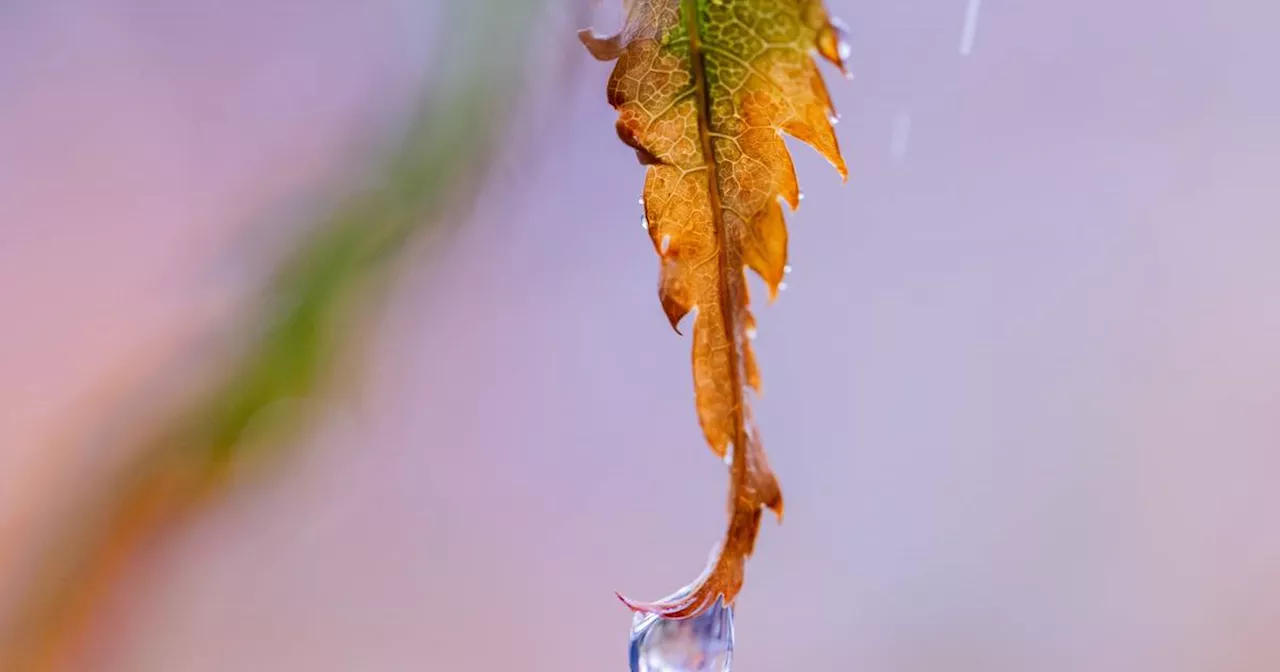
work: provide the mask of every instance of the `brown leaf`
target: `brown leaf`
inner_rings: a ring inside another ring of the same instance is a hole
[[[595,58],[617,61],[608,84],[608,101],[618,110],[617,133],[648,167],[644,190],[644,207],[651,239],[661,260],[659,291],[662,306],[673,327],[696,308],[693,330],[693,372],[699,421],[712,451],[730,463],[729,527],[703,574],[684,590],[663,601],[643,604],[622,598],[633,609],[679,619],[696,616],[722,597],[730,605],[742,586],[745,560],[751,554],[764,507],[782,516],[782,499],[778,483],[768,465],[747,401],[747,386],[759,391],[759,377],[749,340],[755,334],[744,270],[748,267],[760,275],[775,298],[787,263],[787,237],[782,206],[798,207],[800,195],[791,159],[782,137],[783,132],[814,146],[845,178],[846,170],[830,120],[835,114],[812,53],[819,53],[843,71],[841,36],[820,0],[625,0],[626,20],[620,33],[601,39],[584,30],[579,36]]]

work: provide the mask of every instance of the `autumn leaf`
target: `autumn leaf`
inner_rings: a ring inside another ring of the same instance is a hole
[[[742,586],[746,558],[751,554],[765,507],[782,516],[782,495],[776,478],[769,468],[748,403],[748,388],[760,393],[760,378],[750,343],[756,328],[749,306],[745,269],[752,268],[764,281],[773,300],[787,268],[787,238],[782,206],[799,207],[800,193],[783,132],[809,144],[847,177],[832,125],[834,111],[814,58],[815,51],[844,71],[841,32],[829,18],[821,0],[624,0],[626,19],[620,33],[604,39],[584,30],[578,35],[595,58],[618,61],[608,83],[608,101],[619,113],[616,129],[622,141],[633,148],[647,169],[643,202],[649,233],[660,260],[659,297],[673,329],[694,310],[692,365],[699,422],[712,451],[730,465],[729,528],[701,576],[687,588],[660,602],[643,603],[621,598],[634,610],[685,619],[702,613],[721,597],[731,605]]]

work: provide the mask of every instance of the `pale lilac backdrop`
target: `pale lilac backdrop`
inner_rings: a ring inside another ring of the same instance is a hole
[[[1280,450],[1280,113],[1278,5],[1270,0],[984,2],[965,56],[966,0],[828,1],[851,28],[853,83],[830,79],[852,176],[846,186],[806,148],[796,148],[805,204],[792,219],[792,273],[780,302],[758,311],[765,394],[756,411],[788,501],[785,525],[766,524],[738,612],[738,670],[1272,672],[1280,667]],[[614,135],[602,88],[609,69],[582,56],[569,87],[520,132],[536,151],[502,163],[460,237],[406,274],[376,328],[371,372],[359,392],[337,403],[290,473],[253,484],[171,544],[126,586],[96,652],[97,670],[151,672],[246,670],[624,670],[628,616],[611,591],[654,598],[692,578],[723,525],[724,470],[703,445],[692,410],[687,341],[672,334],[655,299],[656,261],[638,221],[642,170]],[[434,28],[432,2],[7,0],[0,12],[0,542],[19,545],[56,493],[40,492],[38,474],[92,463],[44,452],[94,396],[215,323],[271,262],[274,213],[325,179],[416,83]],[[575,49],[563,9],[536,30],[555,31],[545,42]]]

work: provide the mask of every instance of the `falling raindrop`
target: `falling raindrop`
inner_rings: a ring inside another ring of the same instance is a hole
[[[668,619],[652,614],[636,613],[633,622],[630,644],[630,668],[632,672],[730,672],[734,639],[731,607],[724,606],[721,598],[701,615],[686,619]]]
[[[981,4],[981,0],[968,0],[964,22],[962,29],[961,41],[959,51],[961,55],[966,56],[970,54],[973,47]]]
[[[891,160],[895,163],[903,163],[905,159],[911,134],[912,119],[909,113],[902,111],[894,118],[892,126],[890,153]]]

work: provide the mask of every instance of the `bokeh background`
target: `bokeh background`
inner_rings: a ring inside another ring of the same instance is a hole
[[[851,174],[847,186],[807,148],[795,146],[805,204],[791,219],[793,272],[779,302],[758,312],[765,391],[755,410],[788,502],[785,525],[766,523],[737,612],[738,670],[1273,672],[1280,668],[1280,280],[1279,5],[1265,1],[982,2],[965,55],[966,0],[827,1],[851,29],[853,83],[829,78]],[[354,670],[623,670],[629,617],[611,591],[655,599],[693,578],[723,528],[725,469],[705,448],[693,412],[687,341],[671,333],[656,301],[656,261],[638,219],[642,169],[615,136],[603,91],[608,68],[577,52],[577,9],[551,7],[529,77],[528,111],[516,109],[514,152],[500,157],[457,235],[420,250],[372,325],[365,364],[281,469],[245,475],[230,497],[157,548],[116,592],[92,639],[93,671]],[[279,215],[328,179],[419,87],[441,25],[431,0],[162,2],[155,0],[7,0],[0,15],[0,561],[23,555],[68,493],[49,484],[92,475],[114,455],[59,452],[57,437],[101,416],[101,404],[187,351],[253,292],[287,238]],[[619,10],[608,6],[591,20],[611,31]]]

